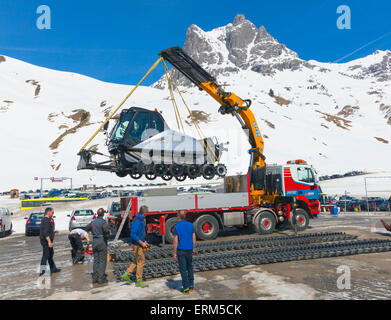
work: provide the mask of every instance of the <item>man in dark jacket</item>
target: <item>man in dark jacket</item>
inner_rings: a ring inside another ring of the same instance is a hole
[[[103,218],[105,213],[104,209],[100,208],[97,212],[98,217],[87,226],[86,229],[87,232],[92,233],[93,237],[92,245],[94,262],[93,263],[93,270],[92,279],[93,283],[103,284],[108,282],[107,277],[105,273],[107,262],[107,240],[110,235],[110,229],[107,222]]]
[[[57,268],[54,262],[53,257],[54,253],[53,244],[55,233],[59,233],[57,229],[56,231],[53,216],[54,212],[53,208],[49,207],[45,209],[45,215],[41,222],[40,231],[40,242],[42,246],[43,252],[41,262],[40,277],[45,273],[46,266],[48,261],[50,268],[50,274],[62,271],[58,268]]]
[[[136,268],[136,287],[144,288],[149,286],[143,282],[143,269],[145,262],[144,248],[148,248],[148,244],[146,241],[146,229],[145,218],[148,212],[148,206],[141,206],[139,212],[133,220],[131,226],[131,232],[130,236],[136,260],[136,262],[131,264],[122,277],[126,282],[130,284],[131,282],[130,276]]]

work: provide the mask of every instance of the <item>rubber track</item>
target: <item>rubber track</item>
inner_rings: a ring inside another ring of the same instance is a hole
[[[291,261],[306,260],[330,257],[344,256],[380,252],[391,251],[391,240],[373,239],[365,239],[363,240],[358,240],[329,243],[322,243],[306,245],[301,245],[279,248],[271,248],[240,251],[199,256],[194,256],[193,261],[194,272],[241,267],[248,265],[258,265]],[[179,272],[177,261],[171,260],[158,260],[147,262],[144,268],[144,279],[156,278],[161,277],[178,274]],[[127,264],[114,264],[114,273],[119,281],[121,276],[129,265]]]
[[[251,238],[226,241],[222,241],[205,243],[206,242],[197,243],[196,250],[196,255],[206,254],[224,251],[230,251],[252,249],[267,247],[271,247],[290,246],[294,245],[336,241],[356,239],[356,236],[340,232],[326,232],[324,233],[310,233],[295,235],[289,235],[269,237],[268,238],[262,237]],[[145,253],[146,260],[163,259],[173,257],[173,250],[171,245],[170,247],[160,248],[152,248],[149,252]],[[111,248],[109,252],[110,253],[114,254],[114,262],[120,262],[135,261],[133,250],[121,250],[117,248]]]

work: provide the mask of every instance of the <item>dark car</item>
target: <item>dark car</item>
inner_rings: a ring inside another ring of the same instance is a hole
[[[25,219],[27,219],[25,229],[25,235],[28,236],[35,234],[39,234],[40,231],[41,221],[44,217],[45,214],[43,213],[31,213],[28,218],[27,216]]]
[[[374,201],[361,200],[359,203],[360,203],[361,209],[363,211],[376,211],[376,205]]]
[[[378,205],[379,210],[382,211],[391,211],[390,202],[386,200],[384,201]]]

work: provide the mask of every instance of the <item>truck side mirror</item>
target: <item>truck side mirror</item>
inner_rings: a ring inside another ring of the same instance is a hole
[[[13,216],[13,212],[11,212],[10,215]]]

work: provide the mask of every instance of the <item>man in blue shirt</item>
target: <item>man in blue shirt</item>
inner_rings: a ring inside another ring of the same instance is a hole
[[[194,287],[193,257],[196,240],[195,230],[192,223],[186,221],[186,212],[183,210],[179,210],[177,215],[178,219],[178,222],[175,226],[173,231],[174,239],[173,248],[174,246],[174,259],[178,261],[180,271],[181,275],[183,288],[181,290],[182,293],[187,295],[191,291],[193,291]]]
[[[149,286],[143,282],[143,269],[145,262],[144,248],[148,248],[148,244],[146,241],[146,229],[145,218],[149,210],[147,206],[141,206],[138,214],[133,219],[131,226],[131,230],[130,237],[134,252],[135,256],[136,262],[131,264],[122,277],[126,282],[130,284],[131,282],[130,276],[136,268],[136,287],[144,288]]]

